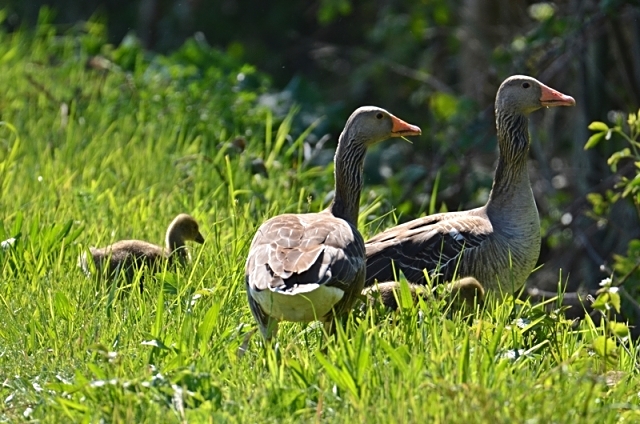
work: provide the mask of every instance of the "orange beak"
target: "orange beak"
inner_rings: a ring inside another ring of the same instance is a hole
[[[547,107],[552,106],[575,106],[576,103],[574,98],[563,94],[543,84],[540,84],[541,88],[541,94],[540,101],[542,105]]]
[[[395,137],[408,136],[412,136],[421,135],[421,129],[417,126],[409,124],[402,120],[392,115],[390,115],[393,123],[392,130],[392,135]]]

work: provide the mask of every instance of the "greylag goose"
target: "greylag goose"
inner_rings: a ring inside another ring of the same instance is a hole
[[[473,277],[467,277],[448,284],[449,299],[456,309],[472,308],[477,304],[483,304],[485,294],[483,286]],[[398,301],[400,294],[400,286],[398,282],[394,281],[378,283],[363,290],[362,294],[366,297],[368,301],[373,303],[379,301],[387,308],[394,311],[398,309]],[[433,296],[432,292],[427,286],[413,284],[409,284],[409,288],[414,302],[419,296],[425,299]]]
[[[279,321],[306,322],[318,320],[324,322],[328,334],[333,332],[333,317],[346,315],[363,290],[365,271],[365,256],[364,241],[357,228],[360,197],[363,184],[363,163],[367,148],[388,138],[422,134],[420,128],[406,123],[383,109],[371,106],[358,108],[349,118],[340,136],[334,159],[335,196],[328,208],[318,213],[296,214],[283,214],[270,219],[261,225],[254,236],[246,262],[245,279],[249,305],[264,338],[268,340],[275,336]]]
[[[122,268],[128,281],[132,281],[136,268],[146,266],[154,270],[161,270],[163,261],[169,261],[170,265],[176,261],[184,266],[189,260],[189,254],[185,245],[185,241],[194,241],[200,244],[204,243],[204,238],[200,232],[198,222],[188,214],[179,214],[171,223],[167,230],[165,240],[165,248],[142,240],[122,240],[102,248],[91,247],[90,252],[98,275],[107,272],[110,277],[116,276]],[[87,276],[91,274],[85,252],[79,259],[79,264]]]
[[[365,286],[371,286],[376,281],[394,280],[394,271],[401,270],[409,282],[425,285],[425,274],[440,282],[471,276],[483,282],[484,289],[505,293],[513,293],[521,287],[532,270],[538,258],[541,240],[539,219],[527,171],[527,159],[530,141],[528,131],[528,115],[535,110],[545,107],[576,105],[574,99],[555,90],[528,76],[517,75],[507,78],[501,85],[496,95],[495,108],[499,158],[492,189],[487,203],[482,207],[465,211],[436,214],[416,219],[385,231],[373,237],[366,242],[367,269]]]

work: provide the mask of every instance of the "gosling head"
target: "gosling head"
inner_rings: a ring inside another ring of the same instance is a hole
[[[484,303],[485,297],[485,291],[483,286],[475,277],[466,277],[448,284],[448,286],[451,292],[450,296],[456,305],[463,308],[465,307],[469,307],[473,308],[475,304],[480,305]]]
[[[177,216],[172,222],[169,227],[168,233],[175,233],[180,234],[185,241],[192,241],[196,242],[200,244],[204,243],[204,238],[199,230],[199,226],[197,222],[192,216],[183,213]]]

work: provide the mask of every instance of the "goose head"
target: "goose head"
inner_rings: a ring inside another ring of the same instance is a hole
[[[358,143],[368,147],[392,137],[413,136],[421,134],[421,129],[414,125],[409,124],[381,108],[370,106],[364,106],[355,110],[349,118],[341,135],[340,139],[350,143]]]
[[[516,75],[508,78],[502,83],[497,93],[496,100],[496,115],[505,112],[527,115],[534,111],[543,107],[564,106],[574,106],[576,103],[573,97],[561,93],[549,87],[532,77],[521,75]]]

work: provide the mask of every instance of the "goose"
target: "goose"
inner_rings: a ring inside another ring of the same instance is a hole
[[[407,123],[381,108],[368,106],[356,109],[349,118],[340,136],[334,159],[335,196],[328,208],[317,213],[279,215],[268,220],[259,227],[250,246],[245,269],[246,290],[251,311],[265,340],[269,340],[276,335],[279,321],[301,322],[322,321],[328,334],[334,333],[333,318],[343,316],[349,312],[363,290],[365,271],[365,255],[364,240],[357,228],[360,196],[363,185],[363,164],[367,148],[386,139],[393,137],[421,135],[421,128]]]
[[[482,304],[485,296],[485,292],[481,283],[473,277],[467,277],[447,284],[447,290],[449,299],[456,309],[472,308],[477,304]],[[398,309],[398,301],[400,294],[400,284],[395,281],[388,281],[365,288],[362,293],[369,303],[374,303],[379,301],[387,308],[393,311]],[[433,292],[426,286],[413,284],[409,284],[409,290],[415,302],[418,296],[425,299],[434,296]]]
[[[472,210],[436,214],[416,219],[379,233],[366,242],[367,269],[365,286],[371,286],[377,281],[393,281],[395,271],[401,270],[410,283],[426,284],[426,276],[441,282],[466,277],[474,277],[482,282],[485,290],[497,292],[501,295],[517,291],[524,283],[537,261],[541,243],[539,218],[527,171],[527,159],[530,141],[528,131],[528,115],[542,107],[575,106],[575,99],[551,88],[529,76],[517,75],[507,78],[501,85],[496,95],[495,109],[499,157],[492,188],[487,204]]]
[[[204,238],[200,232],[198,223],[192,216],[182,213],[175,217],[167,229],[165,240],[165,248],[142,240],[122,240],[102,248],[90,247],[90,253],[98,275],[107,272],[109,276],[115,277],[122,268],[129,283],[134,277],[136,268],[146,266],[155,270],[160,270],[164,261],[168,261],[171,265],[175,262],[185,265],[190,259],[185,243],[187,241],[193,241],[200,244],[204,243]],[[86,251],[79,257],[79,265],[87,276],[91,275],[90,269],[87,262]]]

